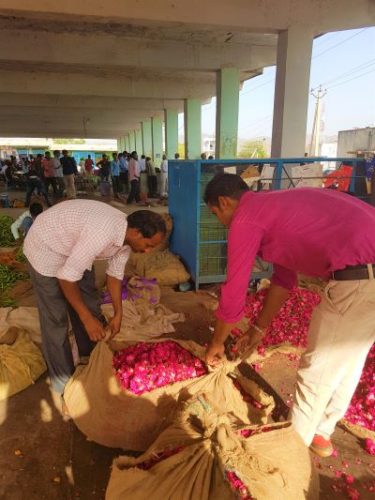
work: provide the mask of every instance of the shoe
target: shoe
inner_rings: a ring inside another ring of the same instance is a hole
[[[309,449],[319,456],[323,458],[325,458],[330,457],[333,453],[334,449],[332,443],[330,439],[326,440],[323,436],[317,435],[315,435]]]

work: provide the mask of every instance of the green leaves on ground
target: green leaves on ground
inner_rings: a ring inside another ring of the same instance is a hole
[[[0,215],[0,246],[3,247],[7,247],[11,246],[15,244],[15,241],[10,228],[13,222],[13,218],[7,215]]]

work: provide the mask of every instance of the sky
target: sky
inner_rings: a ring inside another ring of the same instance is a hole
[[[338,131],[358,127],[375,126],[375,27],[330,33],[314,39],[310,80],[310,89],[322,85],[323,89],[328,89],[323,101],[324,136],[336,135]],[[240,96],[239,129],[238,136],[242,139],[249,139],[261,137],[270,137],[272,133],[272,122],[275,76],[275,66],[264,69],[263,74],[244,83]],[[212,99],[210,104],[202,106],[202,133],[210,135],[215,135],[215,112],[216,100]],[[313,117],[315,106],[315,99],[310,95],[307,134],[311,133]]]

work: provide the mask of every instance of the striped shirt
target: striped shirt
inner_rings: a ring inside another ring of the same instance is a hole
[[[73,282],[81,280],[85,270],[91,270],[95,260],[109,260],[107,274],[121,280],[123,279],[125,266],[130,254],[130,247],[124,244],[127,225],[126,215],[120,211],[102,202],[87,200],[69,200],[58,204],[47,210],[38,216],[28,233],[24,243],[24,253],[32,266],[37,272],[45,276],[58,278]]]

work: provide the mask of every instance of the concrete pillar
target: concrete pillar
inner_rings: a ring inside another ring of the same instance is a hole
[[[134,151],[136,147],[135,136],[135,132],[134,130],[129,133],[129,148],[130,146],[129,152],[130,152]]]
[[[121,151],[122,149],[122,139],[121,137],[117,139],[117,143],[116,147],[117,151]]]
[[[200,158],[201,150],[201,103],[199,99],[186,99],[184,103],[184,112],[185,134],[185,159],[193,159]]]
[[[161,163],[163,151],[163,138],[162,123],[162,119],[158,117],[152,117],[151,124],[152,122],[152,157],[154,161],[157,166]]]
[[[124,138],[124,150],[127,150],[125,151],[130,152],[130,145],[129,134],[126,134]]]
[[[143,153],[143,148],[142,133],[141,129],[137,129],[135,132],[136,147],[136,151],[140,157]]]
[[[215,156],[219,159],[228,159],[235,158],[237,154],[238,121],[239,105],[239,70],[236,68],[223,68],[217,72],[217,93],[216,116],[216,149]]]
[[[165,140],[166,154],[168,159],[174,159],[174,154],[178,152],[178,110],[172,110],[166,109],[164,110],[165,126]]]
[[[309,26],[296,25],[278,34],[276,83],[274,105],[271,157],[303,157],[305,150],[307,117],[309,93],[309,83],[313,37],[313,31]]]
[[[146,120],[141,123],[142,136],[143,148],[143,153],[147,158],[147,156],[152,157],[152,143],[151,124],[151,120]]]

